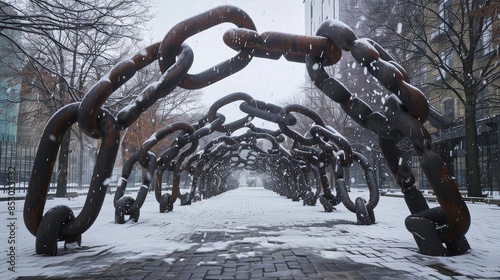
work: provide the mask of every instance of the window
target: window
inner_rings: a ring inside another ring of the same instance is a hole
[[[452,51],[453,50],[449,49],[440,53],[440,64],[438,69],[441,75],[439,75],[437,76],[436,80],[438,80],[442,78],[440,77],[446,78],[447,77],[447,73],[452,69],[453,69],[453,64]]]
[[[448,26],[452,24],[451,20],[452,10],[451,11],[452,7],[451,8],[452,1],[450,0],[440,0],[439,3],[438,12],[438,16],[439,16],[438,20],[440,23],[436,31],[431,34],[431,39],[433,39],[437,36],[447,31],[449,27]]]
[[[418,52],[424,54],[425,54],[427,47],[426,43],[422,40],[420,39],[419,38],[415,44],[415,48],[416,52]]]
[[[387,0],[372,0],[368,2],[370,3],[372,7],[385,8],[389,5],[389,1]]]
[[[456,182],[460,189],[463,189],[466,184],[466,172],[465,155],[465,151],[463,148],[463,144],[461,141],[460,144],[456,145],[454,149],[455,150],[450,151],[451,155],[453,159],[453,173],[455,177]]]
[[[314,22],[313,17],[314,19],[314,1],[311,1],[310,4],[310,34],[313,35],[314,35],[316,31]]]
[[[323,0],[321,4],[321,8],[320,21],[319,21],[320,23],[323,22],[324,16],[324,4],[325,6],[324,0]]]
[[[451,12],[452,6],[451,8],[452,1],[448,0],[441,0],[439,6],[439,15],[441,23],[440,26],[441,31],[446,31],[448,28],[448,24],[451,24],[451,18],[452,10]]]
[[[359,0],[349,0],[349,8],[352,9],[359,9]]]
[[[444,100],[442,104],[443,111],[444,113],[444,117],[448,119],[453,120],[454,116],[455,116],[454,107],[454,100],[453,98],[449,98],[445,100]]]
[[[333,5],[330,3],[329,4],[329,8],[331,9],[332,13],[332,18],[339,18],[335,16],[336,12],[335,2]]]
[[[427,82],[427,77],[428,73],[426,64],[416,68],[416,72],[413,78],[413,83],[416,85],[421,86]]]
[[[340,4],[339,0],[334,0],[332,4],[333,10],[332,10],[333,12],[332,17],[336,19],[340,19]]]
[[[484,31],[482,35],[482,40],[481,40],[483,51],[483,55],[486,55],[490,53],[494,50],[493,46],[492,35],[493,30],[492,23],[492,18],[490,17],[486,17],[488,18],[485,18],[483,23],[484,29]]]
[[[389,33],[390,31],[385,27],[380,27],[375,30],[375,37],[382,37]]]
[[[314,1],[311,1],[310,6],[310,18],[312,19],[314,15]]]

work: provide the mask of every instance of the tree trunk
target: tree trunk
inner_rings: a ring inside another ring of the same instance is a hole
[[[465,153],[466,161],[466,179],[468,195],[469,196],[477,197],[482,195],[480,180],[480,170],[479,163],[478,146],[477,148],[478,140],[477,133],[476,116],[476,112],[475,107],[468,104],[466,104],[465,109],[465,139],[466,155]]]
[[[78,188],[81,189],[83,188],[83,177],[84,169],[84,153],[83,134],[81,130],[79,132],[80,136],[79,139],[80,149],[79,154],[78,173]]]
[[[70,133],[69,129],[64,135],[61,141],[60,152],[59,150],[58,170],[59,170],[57,178],[57,184],[56,197],[65,197],[67,193],[67,188],[68,166],[68,161],[70,141]]]

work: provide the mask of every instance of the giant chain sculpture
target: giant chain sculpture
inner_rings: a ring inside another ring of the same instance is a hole
[[[69,104],[54,114],[45,128],[35,160],[24,209],[24,220],[27,228],[36,238],[36,254],[57,255],[57,241],[81,243],[81,236],[95,221],[102,206],[118,150],[120,131],[130,126],[146,109],[178,87],[189,89],[199,89],[225,78],[242,69],[255,57],[278,59],[283,56],[290,61],[305,63],[310,77],[316,86],[330,98],[339,103],[350,117],[379,136],[379,144],[390,170],[403,192],[411,214],[406,220],[406,227],[414,236],[421,253],[431,255],[456,255],[466,253],[470,248],[465,237],[470,224],[470,215],[453,178],[442,159],[431,147],[431,137],[422,124],[426,121],[429,108],[427,101],[421,91],[411,85],[404,69],[379,45],[368,39],[360,39],[343,23],[333,20],[324,21],[314,37],[274,32],[258,33],[250,17],[241,9],[230,6],[221,6],[179,23],[168,32],[163,40],[144,49],[118,64],[89,90],[81,102]],[[150,138],[124,168],[122,181],[115,195],[116,221],[123,224],[125,215],[130,215],[132,220],[138,220],[140,207],[144,201],[152,172],[172,171],[177,185],[179,172],[185,170],[196,175],[191,192],[185,202],[189,203],[193,198],[197,185],[204,186],[204,194],[209,196],[221,193],[220,185],[228,179],[229,169],[243,166],[249,169],[271,170],[281,181],[271,180],[268,187],[294,199],[301,197],[311,206],[318,197],[328,212],[341,201],[350,210],[357,213],[360,225],[374,223],[373,209],[378,201],[378,190],[369,164],[362,156],[351,150],[346,140],[306,108],[295,105],[280,107],[253,99],[239,92],[213,106],[207,116],[194,125],[176,124],[157,132],[157,136],[180,132],[175,144],[169,147],[158,157],[148,151],[159,139]],[[43,214],[51,176],[62,136],[72,124],[77,124],[84,133],[101,141],[100,147],[86,201],[77,217],[68,206],[56,206]],[[366,103],[355,97],[341,82],[327,74],[323,67],[333,65],[340,60],[342,51],[347,51],[393,94],[387,99],[383,113],[373,111]],[[224,35],[224,42],[238,52],[236,56],[198,74],[187,74],[193,62],[193,51],[184,41],[197,33],[224,22],[234,23],[238,28],[228,30]],[[104,105],[112,93],[131,78],[136,72],[157,60],[163,76],[158,81],[150,85],[129,105],[113,116]],[[420,191],[416,189],[414,176],[404,154],[397,145],[402,138],[410,139],[416,153],[421,157],[421,166],[441,206],[430,209]],[[354,203],[348,197],[342,170],[351,165],[355,160],[364,167],[370,192],[369,202],[359,197]],[[149,170],[144,185],[137,198],[123,197],[127,177],[135,161]],[[223,132],[230,136],[233,131],[246,126],[251,128],[249,135],[242,138],[220,139],[217,146],[208,146],[201,152],[192,155],[198,144],[197,140],[215,131]],[[240,107],[249,117],[227,124],[217,108],[236,99],[244,100]],[[316,123],[304,137],[289,127],[295,123],[291,112],[305,114]],[[162,212],[172,210],[173,204],[180,193],[175,187],[171,194],[162,194],[160,181],[155,192]],[[279,123],[280,130],[274,132],[254,127],[249,121],[252,116]],[[253,141],[256,133],[272,142],[274,148],[267,152],[258,149]],[[283,150],[278,143],[285,134],[295,142],[290,151]],[[334,180],[327,180],[324,168],[327,164],[334,168]],[[242,148],[250,150],[246,159],[236,155],[235,151]],[[310,176],[300,174],[312,174],[319,187],[312,193]],[[335,184],[337,196],[331,192],[331,183]],[[299,175],[293,178],[284,173]],[[180,148],[189,147],[180,154]],[[292,187],[282,186],[284,181]]]

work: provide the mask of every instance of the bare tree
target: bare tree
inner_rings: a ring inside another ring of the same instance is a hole
[[[11,48],[24,63],[22,68],[17,70],[19,77],[23,79],[23,96],[15,102],[21,102],[30,107],[25,118],[34,120],[33,124],[43,124],[47,118],[64,105],[81,100],[87,89],[124,56],[122,46],[131,44],[135,47],[142,36],[139,36],[140,28],[148,19],[149,1],[110,0],[105,2],[96,0],[86,1],[46,1],[30,0],[25,2],[19,1],[0,2],[0,35],[18,48]],[[71,134],[67,133],[63,138],[59,159],[58,196],[64,196],[66,191],[69,147]],[[5,31],[14,31],[22,36],[21,40],[11,37],[12,32]],[[80,147],[83,147],[83,138],[80,131]]]
[[[102,1],[93,1],[71,0],[73,1],[39,0],[14,1],[0,1],[0,29],[5,30],[13,30],[39,37],[43,37],[59,48],[66,49],[66,45],[60,41],[57,35],[59,31],[77,31],[81,33],[89,32],[102,34],[111,37],[118,35],[112,32],[120,30],[119,36],[124,36],[130,38],[134,38],[136,34],[137,24],[140,24],[148,14],[147,11],[150,5],[149,1],[116,0]],[[2,33],[0,36],[9,36]]]

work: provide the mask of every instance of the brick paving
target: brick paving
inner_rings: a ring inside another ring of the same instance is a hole
[[[500,267],[491,267],[491,256],[499,255],[480,246],[465,256],[443,258],[429,257],[418,253],[412,237],[405,229],[403,221],[408,212],[400,213],[403,200],[398,198],[383,198],[375,210],[377,224],[370,226],[355,226],[355,215],[340,207],[332,213],[325,213],[320,206],[310,207],[294,202],[269,191],[257,188],[241,188],[192,205],[180,207],[176,205],[173,213],[157,213],[157,204],[151,194],[142,209],[139,222],[120,225],[112,223],[113,212],[103,209],[99,221],[83,237],[83,246],[66,251],[60,249],[58,257],[29,257],[36,261],[27,265],[41,268],[34,274],[21,275],[13,279],[371,279],[500,279]],[[488,242],[489,246],[498,247],[498,228],[491,228],[492,231],[478,236],[473,231],[468,238],[474,242]],[[127,247],[127,241],[119,246],[112,242],[117,239],[130,239],[130,242],[141,244]],[[33,255],[34,247],[26,247],[24,255]],[[480,217],[476,217],[476,222],[483,222]],[[497,210],[491,206],[488,211]]]
[[[414,275],[406,272],[370,265],[357,263],[349,258],[342,258],[333,260],[318,256],[308,249],[301,249],[281,248],[277,249],[261,248],[258,243],[240,241],[247,237],[257,237],[268,231],[275,232],[276,228],[259,227],[252,230],[252,234],[245,233],[235,234],[228,238],[227,232],[212,232],[208,234],[200,233],[193,234],[191,238],[193,242],[202,242],[234,241],[229,248],[211,251],[199,250],[201,245],[194,246],[188,250],[172,252],[163,259],[149,258],[142,258],[121,262],[114,262],[110,266],[80,275],[76,272],[69,277],[46,277],[42,276],[24,277],[18,277],[17,279],[135,279],[247,279],[354,279],[358,280],[369,279],[416,279]],[[101,258],[108,260],[113,258],[112,254],[104,254],[78,260],[81,264],[88,261],[99,262]]]

